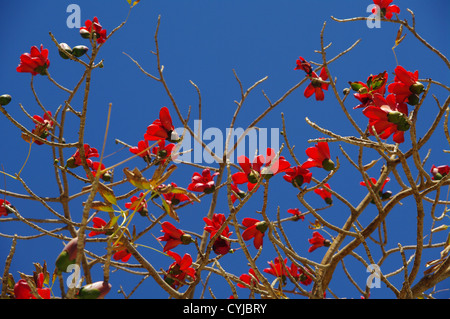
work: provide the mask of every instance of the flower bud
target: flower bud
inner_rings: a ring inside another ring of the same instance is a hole
[[[77,160],[73,157],[69,157],[71,158],[67,159],[66,163],[66,167],[71,168],[75,168],[79,166],[75,163],[76,161]]]
[[[292,185],[295,187],[299,187],[303,184],[304,180],[303,176],[299,175],[297,176],[296,177],[292,179]]]
[[[392,196],[392,192],[391,191],[387,191],[381,194],[381,200],[383,200],[383,201],[388,199]]]
[[[60,43],[60,47],[64,50],[59,50],[59,55],[64,59],[69,59],[69,56],[64,53],[64,51],[69,53],[72,54],[72,50],[68,44],[66,43]]]
[[[108,294],[111,289],[111,284],[101,281],[97,281],[99,282],[92,283],[81,287],[77,295],[78,300],[79,299],[102,299]]]
[[[256,184],[258,181],[260,176],[258,172],[254,170],[252,170],[248,176],[248,181],[253,184]]]
[[[268,226],[268,225],[265,221],[261,221],[257,223],[256,224],[256,229],[262,233],[263,233],[267,230]]]
[[[418,95],[416,94],[412,94],[408,97],[407,102],[408,104],[413,105],[413,106],[418,104],[420,100]]]
[[[0,96],[0,105],[5,106],[10,103],[10,102],[12,98],[9,94],[5,94]]]
[[[424,90],[424,85],[421,83],[417,81],[414,84],[409,87],[409,89],[412,93],[417,94],[421,94]]]
[[[74,55],[76,57],[80,57],[82,56],[89,50],[87,46],[81,45],[77,45],[79,46],[75,46],[72,50],[72,55]]]
[[[192,237],[188,234],[183,234],[180,239],[183,245],[187,245],[191,243],[192,241],[193,243]]]
[[[89,39],[90,37],[90,32],[88,30],[84,29],[80,29],[80,33],[81,37],[85,39]]]
[[[333,161],[330,159],[324,159],[322,163],[322,167],[327,171],[331,171],[335,169],[335,165]]]
[[[137,212],[143,217],[147,216],[148,215],[148,211],[144,206],[142,209]]]
[[[388,115],[388,121],[392,123],[397,124],[403,119],[403,113],[396,111],[392,112],[389,112]]]
[[[55,262],[56,269],[55,269],[58,274],[62,272],[67,272],[67,269],[69,265],[74,264],[76,259],[78,248],[78,237],[75,237],[66,245],[60,254],[57,258]]]

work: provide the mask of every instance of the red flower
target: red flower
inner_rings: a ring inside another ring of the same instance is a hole
[[[295,166],[286,171],[286,175],[283,176],[284,179],[295,187],[299,187],[304,183],[310,183],[312,177],[312,173],[307,169],[302,166]]]
[[[404,132],[410,128],[410,125],[406,119],[408,111],[405,103],[396,103],[394,95],[390,94],[384,99],[380,94],[374,94],[374,101],[375,105],[366,107],[363,111],[363,114],[369,118],[369,126],[375,128],[375,130],[381,139],[386,139],[393,134],[393,140],[397,143],[404,143]]]
[[[163,196],[166,201],[169,205],[177,205],[185,201],[190,201],[190,199],[186,194],[180,193],[163,193]],[[175,188],[177,187],[177,184],[173,183],[170,184]]]
[[[312,252],[318,248],[321,247],[329,247],[331,244],[331,242],[323,237],[319,232],[315,231],[314,233],[313,231],[313,237],[309,239],[308,240],[311,245],[313,245],[309,248],[308,252]]]
[[[250,192],[256,185],[261,175],[263,175],[267,180],[273,176],[290,168],[290,163],[281,155],[278,160],[272,162],[276,155],[275,151],[271,148],[267,148],[266,152],[266,156],[262,155],[256,156],[251,164],[250,160],[244,155],[238,157],[238,162],[244,172],[238,172],[232,175],[232,179],[235,184],[242,184],[247,183],[247,187]]]
[[[306,149],[306,155],[309,156],[308,160],[301,166],[306,169],[313,167],[317,167],[325,169],[326,171],[330,171],[335,168],[335,164],[330,158],[330,154],[329,147],[327,142],[318,142],[314,147],[310,147]]]
[[[437,167],[434,165],[432,165],[431,172],[433,181],[434,180],[439,180],[450,173],[450,167],[447,165],[442,165]],[[0,215],[1,217],[1,212]]]
[[[255,248],[258,249],[263,245],[263,239],[266,229],[267,231],[268,226],[266,222],[251,218],[244,218],[242,222],[243,226],[247,228],[242,232],[242,238],[246,241],[250,240],[250,239],[254,238],[253,243]]]
[[[295,66],[294,70],[302,70],[306,72],[309,76],[313,72],[312,69],[311,64],[303,59],[304,58],[300,57],[296,60],[296,68]]]
[[[107,222],[103,220],[104,219],[98,217],[94,217],[92,220],[93,222],[93,226],[94,228],[103,229],[107,224]],[[92,231],[87,235],[90,237],[96,236],[97,235],[104,234],[107,232],[103,230],[99,230],[101,231]]]
[[[388,77],[387,71],[381,73],[376,76],[369,76],[366,83],[360,82],[350,82],[352,89],[357,92],[353,95],[362,103],[354,107],[354,109],[359,108],[364,108],[368,106],[373,104],[373,95],[377,93],[384,96],[386,89],[386,84]]]
[[[35,115],[33,116],[33,120],[35,123],[35,127],[32,131],[32,133],[42,138],[42,139],[46,139],[49,135],[49,131],[48,130],[52,128],[54,124],[53,120],[52,119],[52,114],[49,110],[44,114],[43,119],[41,116]],[[38,145],[42,145],[43,143],[35,139],[34,143]]]
[[[67,160],[66,165],[67,167],[71,168],[75,168],[81,165],[82,165],[81,155],[80,154],[79,149],[77,149],[75,153]],[[98,149],[94,148],[90,148],[89,144],[84,144],[84,151],[87,164],[90,168],[92,165],[92,161],[87,159],[89,158],[94,157],[99,157]]]
[[[177,142],[179,139],[174,130],[174,127],[172,123],[172,119],[169,112],[168,107],[164,107],[160,109],[159,115],[159,119],[155,120],[152,124],[147,127],[147,130],[143,137],[147,140],[154,141],[162,139],[167,140],[171,142]]]
[[[231,200],[233,204],[238,198],[244,198],[246,196],[246,192],[240,190],[236,184],[232,183],[230,186],[233,192],[231,194]]]
[[[213,245],[213,249],[215,253],[220,255],[224,255],[230,251],[231,245],[230,241],[224,238],[229,238],[233,232],[229,232],[229,227],[226,225],[221,234],[215,241]],[[207,225],[204,228],[204,230],[210,233],[210,239],[214,237],[226,221],[224,214],[213,214],[212,219],[205,217],[203,219]]]
[[[314,193],[318,194],[327,204],[331,205],[332,203],[332,194],[324,188],[319,188],[314,190]],[[324,186],[325,186],[329,189],[331,189],[328,183],[325,183]]]
[[[31,293],[31,289],[28,284],[26,280],[21,279],[14,285],[14,291],[15,299],[36,299],[36,297]],[[34,279],[35,284],[37,292],[40,297],[44,299],[51,299],[51,292],[49,288],[43,288],[44,281],[45,277],[43,273],[39,273]]]
[[[386,184],[386,183],[390,181],[390,179],[391,178],[387,177],[381,186],[380,190],[378,191],[382,192]],[[374,187],[376,185],[377,181],[374,177],[370,178],[371,181]],[[359,183],[361,184],[359,185],[363,186],[367,186],[365,182],[363,181]],[[370,184],[369,186],[371,186]]]
[[[116,260],[120,260],[123,262],[127,262],[130,258],[132,255],[124,246],[123,244],[119,242],[113,246],[113,248],[116,252],[113,255],[113,259]]]
[[[6,200],[0,199],[0,218],[1,216],[5,216],[5,217],[11,213],[12,213],[12,209],[14,209],[10,202]]]
[[[142,192],[141,194],[140,192],[139,197],[135,196],[130,197],[131,202],[125,203],[125,207],[130,210],[137,211],[140,215],[145,216],[148,214],[147,205],[147,203]]]
[[[294,278],[295,278],[297,281],[299,277],[298,268],[293,262],[291,266],[292,267],[287,267],[286,262],[287,264],[287,259],[286,257],[283,261],[284,263],[284,267],[281,261],[278,257],[275,257],[274,261],[272,262],[273,261],[268,262],[270,268],[265,268],[263,271],[274,276],[279,277],[280,277],[284,285],[285,284],[286,284],[287,271]]]
[[[256,285],[256,284],[260,282],[255,273],[253,269],[254,268],[250,268],[248,274],[242,274],[239,278],[239,279],[247,284],[252,287]],[[241,288],[247,288],[246,286],[240,283],[238,283],[237,286]]]
[[[171,143],[166,146],[165,144],[165,140],[160,140],[157,147],[153,147],[151,152],[159,157],[158,161],[161,161],[162,164],[164,164],[166,160],[170,158],[173,150],[175,148],[175,144]]]
[[[167,254],[175,260],[169,267],[167,273],[171,277],[164,275],[164,279],[171,287],[176,288],[180,286],[187,276],[191,277],[194,281],[196,276],[195,269],[191,268],[192,262],[192,258],[189,254],[185,254],[182,259],[177,253],[171,251],[167,251]]]
[[[322,68],[321,72],[319,77],[314,71],[310,75],[311,79],[311,83],[307,86],[304,92],[304,97],[308,98],[314,94],[317,101],[321,101],[324,100],[324,94],[323,90],[328,90],[328,88],[329,84],[325,83],[322,83],[322,81],[326,81],[328,79],[328,75],[325,68]]]
[[[382,200],[385,200],[389,198],[392,194],[392,192],[390,191],[383,192],[384,186],[385,188],[386,183],[390,181],[390,179],[391,178],[387,177],[381,186],[380,190],[378,192],[379,195]],[[375,178],[370,178],[371,182],[374,186],[376,185],[377,181]],[[366,186],[366,184],[363,180],[360,184],[362,186]],[[371,203],[374,203],[374,200],[372,200]]]
[[[100,165],[100,162],[91,162],[90,168],[91,166],[93,176],[95,177],[97,173],[97,171],[101,171],[100,172],[106,169],[105,165],[102,162]],[[109,181],[111,180],[111,176],[109,172],[107,171],[103,173],[100,173],[100,178],[105,181]]]
[[[138,146],[136,147],[132,147],[129,149],[131,153],[135,154],[135,155],[139,154],[140,157],[144,159],[145,162],[150,163],[151,161],[151,153],[149,148],[149,144],[147,140],[142,140],[138,142]]]
[[[406,102],[411,105],[416,105],[419,100],[418,94],[422,93],[424,90],[424,85],[418,81],[418,72],[417,70],[413,73],[405,70],[402,66],[397,66],[395,69],[396,76],[393,83],[391,83],[388,87],[389,92],[396,95],[396,101],[400,103]]]
[[[160,241],[166,241],[163,251],[165,252],[181,244],[185,245],[189,244],[193,241],[190,235],[186,234],[183,230],[178,229],[171,223],[166,221],[161,224],[162,228],[161,232],[164,232],[164,235],[157,238]]]
[[[307,285],[311,284],[313,280],[312,279],[310,275],[311,275],[310,271],[306,269],[300,268],[298,270],[298,278],[299,280],[302,284],[307,286]],[[295,266],[293,263],[292,267]]]
[[[204,192],[208,194],[212,193],[215,189],[215,185],[214,178],[219,173],[217,172],[213,174],[212,175],[210,169],[204,169],[201,174],[195,171],[192,177],[192,181],[189,185],[187,189],[191,191],[200,192]]]
[[[300,220],[304,220],[304,214],[301,213],[298,208],[294,208],[296,209],[288,209],[287,212],[295,216],[296,217],[295,221],[302,219]]]
[[[46,69],[50,66],[50,62],[48,59],[48,49],[43,49],[43,45],[41,44],[40,50],[35,46],[31,47],[30,53],[23,53],[20,57],[20,63],[16,69],[17,72],[30,73],[33,75],[41,74],[42,75],[46,75]]]
[[[391,19],[394,13],[399,14],[400,12],[400,8],[396,5],[389,5],[391,4],[393,0],[373,0],[374,4],[376,5],[372,10],[372,14],[377,14],[377,8],[380,8],[380,17],[382,18]]]
[[[99,22],[97,17],[94,17],[92,21],[90,20],[86,20],[85,24],[86,25],[80,28],[80,35],[84,38],[90,38],[91,34],[92,33],[93,33],[92,37],[100,44],[105,42],[107,38],[107,30],[103,29]]]

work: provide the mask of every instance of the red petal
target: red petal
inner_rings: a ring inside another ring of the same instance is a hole
[[[160,109],[159,117],[162,125],[165,129],[169,131],[174,130],[171,117],[169,111],[167,107],[164,107]]]

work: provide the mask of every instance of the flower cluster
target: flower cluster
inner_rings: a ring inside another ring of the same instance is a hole
[[[381,73],[376,76],[369,76],[365,84],[361,81],[355,82],[349,82],[352,89],[357,92],[353,95],[359,100],[360,104],[353,108],[363,108],[363,113],[369,120],[368,126],[369,134],[377,134],[381,139],[385,140],[392,135],[394,143],[402,143],[405,141],[404,132],[409,130],[411,123],[408,117],[408,104],[413,106],[417,105],[420,99],[419,96],[424,91],[424,87],[422,83],[418,82],[418,71],[412,72],[407,71],[401,66],[395,67],[395,76],[394,81],[387,86],[387,79],[388,77],[386,72]],[[386,86],[389,93],[386,96]]]

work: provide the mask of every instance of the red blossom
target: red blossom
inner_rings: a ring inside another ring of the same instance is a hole
[[[189,254],[185,254],[182,259],[181,256],[176,253],[171,251],[167,251],[168,256],[176,260],[168,267],[167,274],[171,276],[164,275],[164,279],[171,287],[176,288],[180,286],[187,276],[195,280],[196,275],[195,273],[195,269],[191,267],[192,263],[192,258]]]
[[[331,205],[332,203],[332,195],[329,191],[324,188],[318,188],[314,190],[314,194],[315,193],[321,197],[327,204]],[[324,187],[325,186],[329,189],[331,189],[328,183],[324,183]]]
[[[132,153],[139,156],[144,159],[145,162],[150,163],[151,161],[151,153],[149,148],[149,144],[147,140],[142,140],[138,142],[138,145],[129,149],[131,153]]]
[[[387,183],[391,180],[389,179],[391,178],[387,177],[381,186],[380,190],[379,191],[379,192],[383,192],[383,190],[386,184]],[[377,181],[374,177],[370,178],[370,180],[374,187],[376,185]],[[363,186],[367,186],[367,184],[363,181],[359,183],[361,184],[359,185]],[[369,186],[371,186],[370,184]]]
[[[132,255],[124,246],[121,242],[117,243],[113,246],[113,250],[116,252],[113,255],[113,259],[115,260],[119,260],[123,262],[127,262],[130,258]]]
[[[99,229],[104,229],[104,228],[107,224],[107,222],[103,220],[104,219],[98,217],[94,217],[92,220],[93,224],[93,227]],[[98,231],[92,231],[87,235],[90,237],[96,236],[97,235],[104,234],[107,232],[104,230],[100,230]]]
[[[434,180],[439,180],[450,173],[450,168],[448,165],[444,165],[438,166],[432,165],[431,172],[433,181]],[[0,215],[1,217],[1,212]]]
[[[110,173],[108,171],[101,173],[101,172],[105,170],[106,168],[104,164],[99,162],[91,162],[90,168],[92,169],[92,175],[95,177],[98,171],[99,172],[100,172],[100,178],[105,181],[110,181],[111,177]]]
[[[167,107],[164,107],[160,109],[159,115],[159,119],[156,119],[152,124],[147,127],[147,131],[144,135],[144,139],[151,141],[157,141],[162,139],[167,140],[171,142],[176,142],[180,139],[176,135],[172,121],[169,111]],[[174,136],[171,135],[174,134]]]
[[[393,83],[388,86],[388,91],[396,95],[396,101],[400,103],[406,102],[411,105],[416,105],[419,101],[418,95],[424,91],[424,85],[418,81],[418,73],[417,69],[414,73],[406,70],[401,66],[397,66],[395,69],[395,73],[396,75]]]
[[[294,220],[301,220],[299,219],[303,220],[305,219],[304,214],[302,214],[298,208],[294,208],[296,209],[288,209],[287,212],[295,216],[297,218]]]
[[[246,241],[247,241],[253,238],[253,243],[255,248],[258,249],[263,245],[263,239],[266,229],[267,231],[268,226],[266,222],[251,218],[244,218],[242,222],[242,225],[247,228],[243,231],[242,236],[242,238]]]
[[[14,291],[15,299],[36,299],[36,297],[31,293],[31,289],[25,279],[21,279],[14,285]],[[51,299],[51,292],[49,288],[43,288],[44,280],[45,278],[44,273],[40,273],[34,278],[34,282],[36,286],[36,290],[39,296],[43,299]]]
[[[380,8],[380,17],[382,18],[391,19],[394,13],[399,14],[400,12],[400,8],[396,5],[389,5],[391,4],[393,0],[373,0],[374,4],[376,5],[372,10],[372,14],[377,14],[377,9]]]
[[[84,144],[83,149],[84,147],[84,152],[87,164],[90,168],[92,165],[92,161],[87,158],[95,157],[99,157],[98,149],[94,148],[90,148],[89,144]],[[81,155],[79,149],[77,149],[75,153],[68,159],[66,163],[67,167],[72,168],[78,167],[78,166],[82,165]]]
[[[11,213],[13,208],[13,207],[9,201],[2,199],[0,199],[0,218],[1,216],[5,216],[5,217]]]
[[[313,245],[309,248],[308,252],[312,252],[318,248],[321,247],[329,247],[331,244],[331,242],[323,237],[319,232],[315,231],[314,233],[313,231],[313,237],[309,239],[308,240],[311,245]]]
[[[381,186],[379,191],[378,192],[379,195],[382,200],[385,200],[391,197],[392,193],[391,191],[387,191],[385,192],[383,191],[386,184],[387,183],[391,180],[389,179],[391,178],[387,177]],[[376,185],[377,181],[375,178],[370,178],[370,180],[374,187]],[[362,186],[366,186],[366,184],[363,180],[360,184]],[[371,203],[375,203],[373,199],[371,202]],[[371,186],[370,184],[369,186]]]
[[[162,228],[164,235],[157,238],[160,241],[165,241],[166,243],[163,249],[164,253],[165,252],[172,249],[181,244],[185,245],[189,244],[193,241],[190,235],[187,234],[183,231],[177,228],[169,222],[166,221],[161,224]]]
[[[310,183],[312,177],[312,173],[307,169],[302,166],[295,166],[286,171],[286,175],[283,176],[284,179],[295,187],[299,187],[304,183]]]
[[[311,75],[313,71],[312,70],[311,64],[305,60],[304,59],[304,58],[300,56],[296,61],[296,68],[295,66],[294,70],[301,70],[305,71],[308,75]]]
[[[254,268],[250,268],[248,274],[242,274],[239,278],[239,279],[247,284],[251,287],[255,286],[256,284],[260,282],[253,269]],[[246,286],[240,283],[238,283],[237,286],[241,288],[247,288]]]
[[[268,263],[270,267],[271,268],[267,268],[263,269],[264,272],[272,275],[276,277],[280,277],[280,278],[285,286],[286,282],[286,278],[288,277],[288,272],[294,279],[298,280],[300,276],[299,271],[298,272],[299,269],[293,262],[289,268],[287,265],[287,258],[283,259],[283,264],[279,258],[280,257],[275,257],[274,261],[269,261]]]
[[[246,192],[240,190],[236,184],[232,183],[230,186],[233,192],[231,192],[231,200],[233,204],[238,198],[243,198],[246,196]]]
[[[164,164],[167,159],[171,158],[171,157],[173,149],[174,149],[176,145],[172,143],[165,145],[165,140],[161,140],[158,142],[158,146],[152,148],[152,153],[156,155],[158,158],[157,160]],[[172,158],[172,159],[176,159],[174,158]]]
[[[314,147],[310,147],[306,149],[306,155],[310,158],[301,166],[306,169],[313,167],[317,167],[322,168],[328,171],[334,170],[335,166],[334,162],[330,158],[330,152],[329,147],[327,142],[318,142]]]
[[[25,73],[30,73],[33,75],[41,74],[42,75],[46,75],[46,69],[50,66],[50,62],[48,59],[48,49],[43,49],[43,45],[41,43],[40,50],[35,46],[31,47],[30,53],[23,53],[20,57],[20,63],[17,67],[15,71]]]
[[[319,76],[314,72],[310,73],[311,80],[310,84],[307,86],[304,92],[304,97],[308,98],[314,94],[317,101],[321,101],[324,100],[324,94],[323,90],[328,90],[329,83],[322,83],[322,81],[326,81],[328,79],[328,75],[325,68],[322,68],[322,69]]]
[[[218,172],[211,174],[211,173],[210,169],[204,169],[201,174],[195,171],[192,177],[192,182],[189,184],[187,189],[191,191],[200,192],[204,192],[208,194],[212,193],[215,189],[215,186],[214,177],[218,175],[219,174]]]
[[[256,185],[261,175],[262,175],[267,179],[271,178],[272,176],[285,171],[290,168],[290,163],[281,155],[277,160],[273,161],[276,155],[275,151],[271,148],[267,148],[266,152],[266,156],[262,155],[256,156],[252,163],[247,157],[243,155],[238,157],[238,162],[244,172],[238,172],[232,175],[233,183],[238,184],[242,184],[247,183],[247,187],[250,192]]]
[[[183,202],[192,200],[186,194],[180,193],[163,193],[163,196],[168,205],[177,205]],[[178,187],[176,183],[171,183],[171,184],[174,188]],[[161,186],[164,187],[164,185]]]
[[[95,36],[96,41],[100,44],[105,42],[107,38],[107,32],[106,30],[102,28],[101,24],[99,22],[97,17],[94,17],[92,21],[90,20],[86,20],[85,25],[86,26],[81,27],[80,30],[80,35],[84,38],[90,38],[91,34],[91,32],[93,37]]]
[[[224,238],[228,238],[233,234],[229,230],[228,224],[222,231],[220,236],[216,239],[213,245],[213,249],[215,253],[220,255],[224,255],[230,251],[231,245],[230,241]],[[210,239],[214,237],[226,221],[224,214],[213,214],[211,219],[204,217],[203,219],[207,225],[204,228],[204,230],[210,233]]]
[[[404,143],[404,132],[408,130],[411,127],[406,118],[408,113],[407,106],[405,103],[397,103],[394,95],[390,94],[385,98],[378,94],[374,94],[374,101],[375,105],[366,107],[363,111],[364,115],[369,118],[369,127],[373,127],[381,139],[386,139],[390,136],[393,135],[394,142],[399,143]]]
[[[362,81],[356,82],[350,82],[352,89],[358,93],[354,93],[354,97],[362,103],[354,107],[354,109],[360,108],[364,108],[368,106],[373,104],[373,95],[378,93],[384,96],[386,90],[386,86],[388,75],[386,71],[375,76],[369,76],[366,83],[360,82]]]
[[[129,202],[125,203],[125,207],[130,210],[137,211],[140,215],[145,216],[148,214],[147,207],[147,202],[144,197],[144,193],[140,192],[139,197],[133,196],[130,198],[131,202]]]
[[[34,123],[35,121],[35,127],[32,131],[32,133],[42,138],[42,139],[46,139],[48,137],[49,133],[49,129],[53,128],[54,123],[52,119],[52,113],[48,110],[42,117],[38,115],[34,115],[33,118]],[[43,143],[37,140],[34,140],[34,143],[38,145],[42,145]]]

